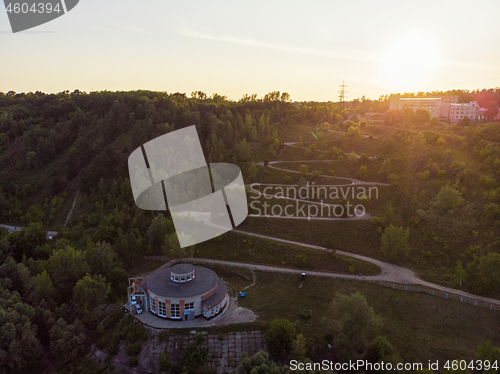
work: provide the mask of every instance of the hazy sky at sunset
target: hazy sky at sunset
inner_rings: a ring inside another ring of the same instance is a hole
[[[203,91],[210,95],[215,92],[236,100],[246,93],[261,95],[276,90],[289,92],[293,100],[336,101],[342,79],[348,86],[348,99],[359,98],[363,95],[372,98],[393,92],[488,88],[500,87],[500,1],[302,1],[242,1],[83,0],[68,14],[42,26],[12,35],[5,10],[0,10],[0,90],[58,92],[64,90],[127,90],[144,89],[173,92]]]

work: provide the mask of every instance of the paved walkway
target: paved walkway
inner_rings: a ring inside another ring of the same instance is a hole
[[[375,264],[381,269],[381,274],[373,276],[361,276],[338,273],[320,272],[305,271],[306,274],[323,277],[330,277],[343,279],[384,281],[405,284],[411,284],[420,285],[457,295],[484,301],[488,303],[500,306],[500,300],[493,299],[472,294],[459,290],[443,286],[422,280],[410,269],[391,264],[365,256],[337,250],[336,254],[347,256]],[[288,274],[294,274],[302,271],[295,269],[283,268],[271,266],[240,263],[235,262],[201,259],[181,259],[179,260],[173,260],[163,265],[155,271],[171,266],[174,263],[181,261],[205,261],[209,263],[233,266],[232,265],[263,271],[280,272]],[[328,248],[264,235],[241,230],[233,229],[232,232],[274,241],[325,251],[334,251]],[[237,315],[243,319],[239,322],[220,322],[221,325],[234,323],[249,322],[255,320],[255,315],[246,314],[245,310],[242,308],[236,311]],[[0,227],[9,228],[16,228],[20,229],[20,227],[0,224]],[[57,232],[49,231],[46,237],[58,235]],[[161,321],[157,316],[150,316],[152,317]],[[207,322],[216,322],[216,318]],[[143,313],[145,319],[148,313]],[[143,322],[148,324],[147,319]],[[238,321],[237,317],[234,321]]]
[[[335,253],[355,258],[375,264],[381,268],[381,273],[377,275],[369,276],[350,275],[350,274],[305,270],[278,267],[274,266],[260,265],[236,262],[205,259],[187,258],[179,261],[191,262],[198,264],[214,264],[239,268],[246,268],[252,270],[285,274],[297,274],[306,273],[306,276],[310,276],[350,280],[358,280],[378,282],[389,282],[398,284],[417,285],[424,286],[452,294],[482,301],[489,304],[500,306],[500,300],[479,296],[455,289],[428,282],[422,280],[411,270],[406,268],[376,260],[363,256],[341,251],[335,251]],[[259,235],[238,230],[232,230],[235,232],[291,244],[298,245],[320,250],[330,251],[332,250],[322,247]]]
[[[325,175],[321,174],[320,177],[339,179],[346,180],[351,183],[339,185],[329,185],[332,186],[345,186],[350,184],[353,185],[372,185],[389,186],[389,184],[378,182],[369,182],[347,177],[341,177],[337,176]],[[316,162],[336,162],[337,160],[307,160],[302,161],[273,161],[269,162],[267,167],[292,173],[302,174],[302,172],[298,171],[281,168],[272,165],[282,163],[293,163]],[[264,162],[257,162],[255,165],[264,166]],[[315,175],[311,173],[307,173],[307,175]]]
[[[185,328],[189,328],[193,329],[241,323],[252,322],[256,320],[257,316],[253,311],[237,306],[237,297],[230,297],[228,305],[223,312],[210,320],[207,320],[203,317],[199,317],[193,320],[179,321],[164,319],[149,312],[144,312],[141,314],[133,314],[136,318],[146,325],[155,328],[166,329]],[[126,305],[127,309],[129,309],[127,303]]]

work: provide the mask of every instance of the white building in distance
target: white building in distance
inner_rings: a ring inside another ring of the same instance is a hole
[[[390,100],[390,110],[402,110],[405,108],[411,108],[414,112],[418,109],[423,109],[429,112],[430,116],[442,121],[448,120],[450,111],[450,105],[458,103],[458,96],[423,97],[413,97],[403,98],[398,95],[391,95]]]
[[[398,95],[391,95],[390,100],[390,110],[402,110],[405,108],[411,108],[414,112],[418,109],[423,109],[429,112],[430,116],[436,118],[441,121],[445,121],[449,120],[453,123],[457,123],[462,119],[466,117],[472,122],[484,119],[485,117],[485,109],[480,107],[476,100],[469,103],[458,103],[458,96],[423,97],[413,97],[403,98]]]
[[[475,101],[468,103],[454,103],[450,105],[450,109],[449,116],[450,121],[455,123],[466,117],[472,122],[482,119],[480,108],[479,104]]]

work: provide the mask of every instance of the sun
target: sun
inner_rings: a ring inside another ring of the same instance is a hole
[[[400,38],[394,41],[383,50],[380,55],[380,62],[382,74],[381,78],[384,85],[398,90],[405,91],[419,90],[424,84],[428,84],[436,73],[438,68],[441,64],[441,59],[434,42],[431,37],[426,38],[418,34],[412,34]]]

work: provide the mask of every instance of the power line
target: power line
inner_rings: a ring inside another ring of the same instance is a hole
[[[339,100],[343,107],[344,109],[345,107],[345,94],[349,92],[347,91],[345,91],[345,87],[347,87],[348,86],[344,84],[344,79],[342,85],[339,85],[340,88],[341,86],[341,90],[339,92]]]

